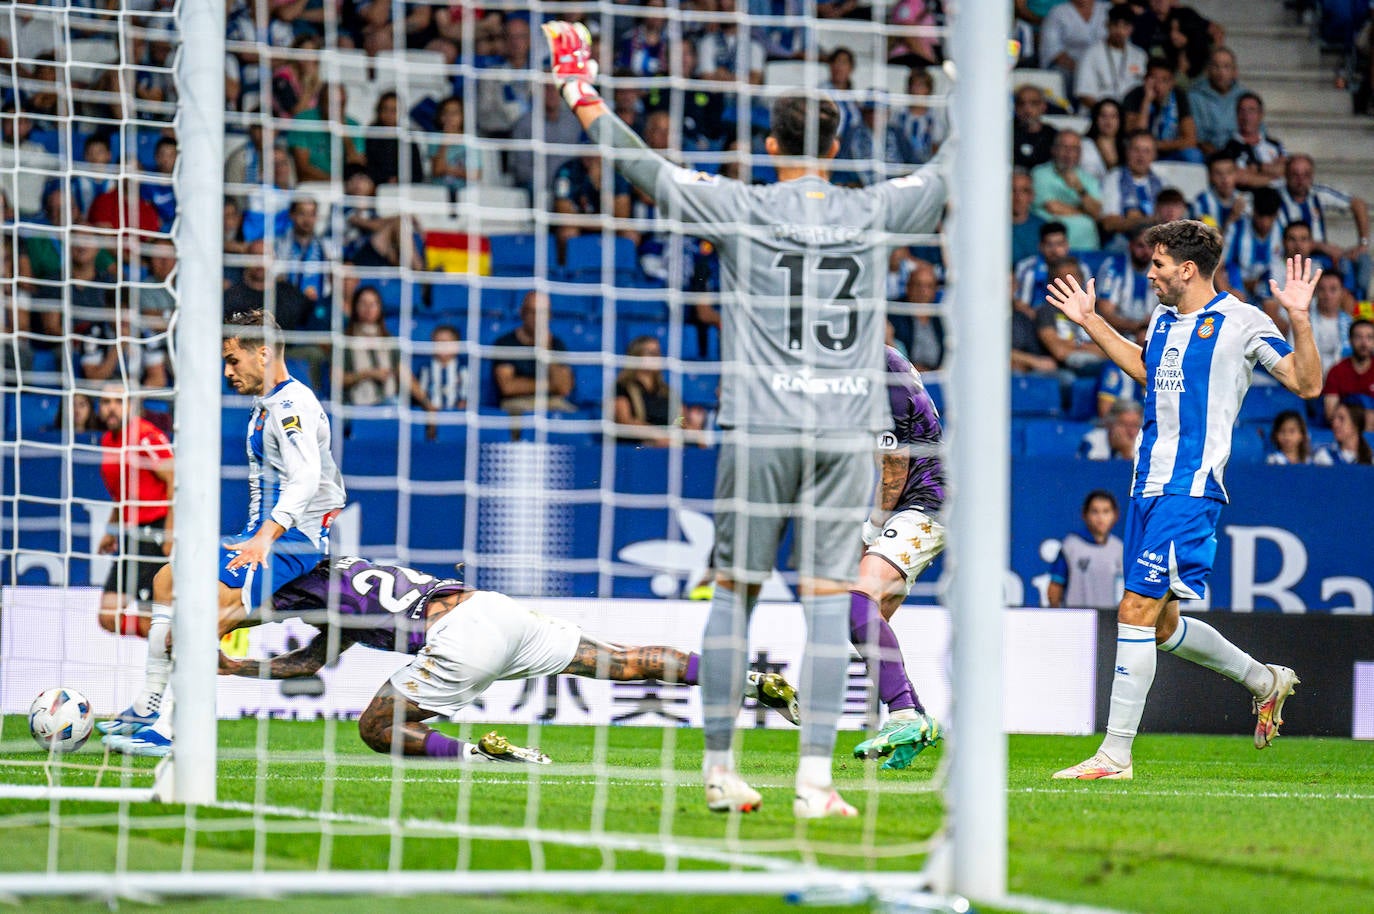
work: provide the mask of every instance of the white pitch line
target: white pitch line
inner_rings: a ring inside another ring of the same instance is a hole
[[[1167,798],[1276,799],[1350,801],[1365,801],[1374,800],[1374,794],[1316,791],[1267,791],[1259,792],[1212,790],[1159,790],[1127,788],[1111,792],[1055,787],[1025,787],[1008,789],[1008,794],[1056,794],[1085,796],[1095,792],[1104,797],[1156,797]]]
[[[989,900],[989,904],[1010,908],[1021,914],[1131,914],[1131,912],[1094,906],[1061,902],[1024,895],[1010,895]]]

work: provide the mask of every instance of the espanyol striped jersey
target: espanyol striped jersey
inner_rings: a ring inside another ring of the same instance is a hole
[[[1292,350],[1265,312],[1226,293],[1219,293],[1203,308],[1185,316],[1162,304],[1154,312],[1143,355],[1146,379],[1143,422],[1131,494],[1134,498],[1169,494],[1207,497],[1227,501],[1222,477],[1230,452],[1233,427],[1257,362],[1270,370]]]
[[[269,518],[288,529],[297,528],[317,546],[323,541],[325,516],[344,507],[346,497],[342,476],[331,454],[331,433],[328,419],[310,387],[290,377],[266,395],[255,400],[247,435],[250,497],[248,519],[243,532],[251,535]]]

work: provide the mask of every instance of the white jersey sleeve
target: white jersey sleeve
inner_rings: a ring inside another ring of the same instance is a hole
[[[282,404],[269,404],[264,429],[265,435],[276,440],[275,449],[281,460],[278,470],[280,481],[277,501],[270,511],[270,518],[287,529],[297,526],[304,516],[306,509],[319,487],[321,476],[321,463],[318,449],[315,444],[323,417],[322,413],[300,408],[306,404],[294,404],[292,410],[283,409]]]

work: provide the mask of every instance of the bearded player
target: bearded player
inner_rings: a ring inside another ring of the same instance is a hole
[[[502,593],[471,589],[458,579],[441,579],[404,566],[348,557],[324,562],[273,593],[273,617],[298,616],[320,629],[310,643],[265,662],[220,657],[220,673],[252,678],[286,679],[313,675],[329,660],[356,644],[416,656],[385,683],[358,720],[361,739],[376,752],[457,759],[468,762],[503,761],[548,764],[549,758],[536,750],[518,747],[493,732],[474,744],[455,740],[421,723],[437,715],[451,717],[479,697],[493,682],[563,674],[618,681],[654,680],[696,686],[700,656],[661,646],[615,647],[587,637],[573,624],[531,611]],[[796,691],[780,674],[750,672],[746,694],[798,723]]]

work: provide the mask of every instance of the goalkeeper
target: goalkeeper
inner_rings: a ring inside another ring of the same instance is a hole
[[[762,581],[772,572],[784,526],[791,522],[800,596],[807,620],[807,640],[800,678],[802,730],[793,811],[799,819],[857,815],[833,788],[831,765],[848,669],[850,585],[857,573],[860,542],[853,535],[869,511],[875,437],[890,426],[884,366],[884,288],[889,247],[906,241],[894,236],[931,232],[941,216],[947,190],[935,166],[864,189],[841,189],[827,181],[825,165],[837,152],[838,107],[827,96],[788,91],[773,100],[766,151],[775,158],[779,183],[757,187],[675,166],[650,150],[602,101],[593,85],[597,70],[584,26],[552,21],[543,26],[561,93],[593,140],[613,154],[618,171],[656,203],[663,218],[690,225],[690,232],[718,247],[722,273],[722,380],[719,422],[724,434],[717,469],[714,566],[719,572],[703,640],[702,673],[705,797],[710,810],[749,812],[759,807],[762,797],[735,772],[732,746],[735,720],[746,679],[748,621]]]
[[[440,579],[408,567],[347,557],[320,561],[313,569],[273,592],[273,618],[298,615],[317,627],[320,633],[306,645],[263,662],[220,657],[220,673],[252,678],[286,679],[314,675],[325,663],[355,644],[416,655],[415,660],[398,671],[385,683],[359,719],[360,737],[374,750],[473,761],[548,762],[540,752],[515,746],[493,733],[470,745],[451,738],[421,723],[437,714],[450,716],[473,702],[495,681],[564,674],[619,681],[655,680],[696,685],[699,656],[664,646],[626,647],[608,645],[587,637],[575,625],[530,611],[502,594],[471,589],[458,579]],[[796,691],[780,674],[750,672],[747,694],[797,723]]]

